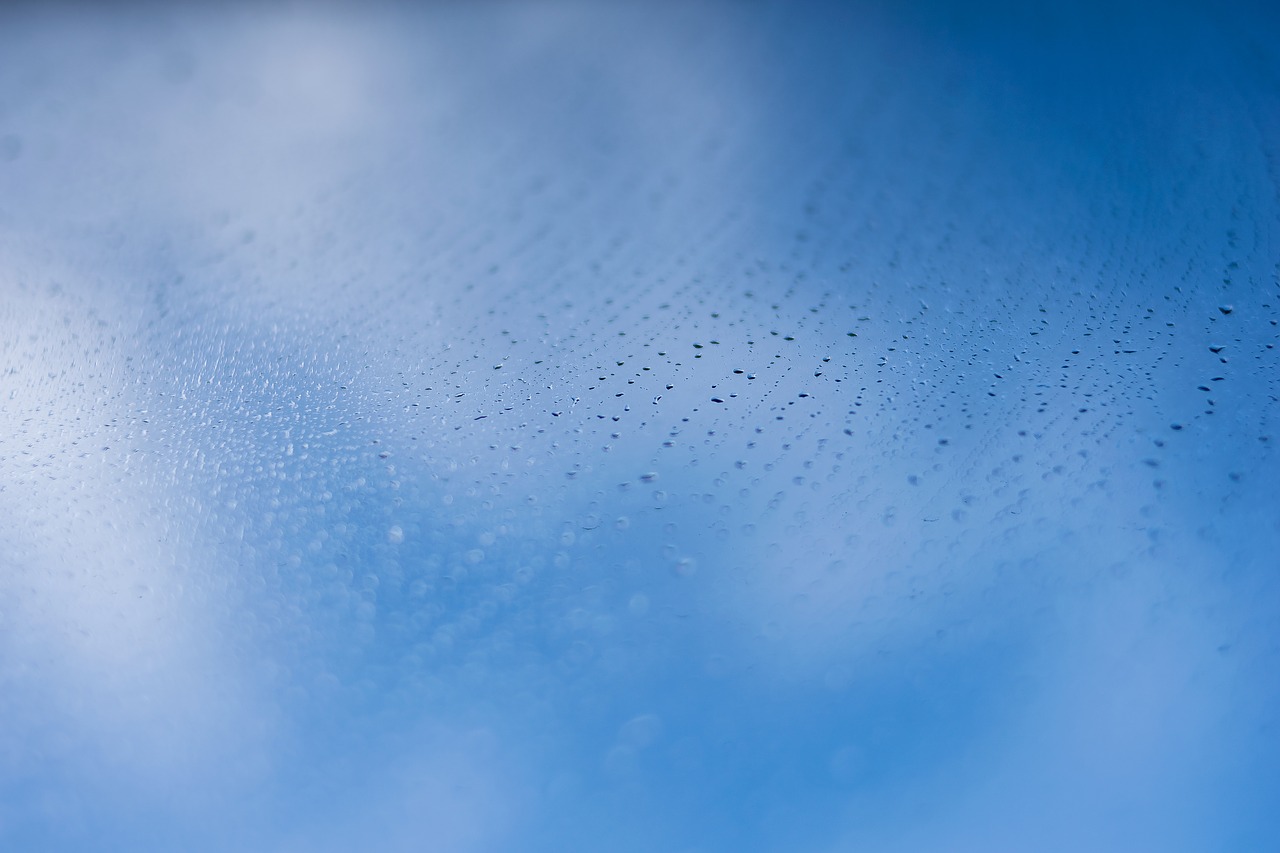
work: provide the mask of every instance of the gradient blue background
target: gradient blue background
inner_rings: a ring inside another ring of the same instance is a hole
[[[1280,26],[1264,3],[532,3],[7,5],[0,9],[0,847],[7,850],[500,851],[1255,851],[1280,849],[1280,468],[1276,456],[1280,363]]]

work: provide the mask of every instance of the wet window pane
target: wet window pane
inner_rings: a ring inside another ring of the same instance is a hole
[[[17,850],[556,851],[1260,850],[1278,847],[1280,443],[1280,31],[1263,3],[919,3],[675,3],[4,5],[0,23],[0,848]]]

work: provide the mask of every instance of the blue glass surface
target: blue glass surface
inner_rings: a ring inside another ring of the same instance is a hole
[[[0,6],[0,848],[8,850],[502,851],[1280,850],[1280,468],[1276,456],[1280,372],[1280,27],[1265,3],[986,3],[129,4]]]

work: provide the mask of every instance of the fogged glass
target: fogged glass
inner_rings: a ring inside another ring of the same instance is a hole
[[[0,840],[4,850],[569,851],[1263,850],[1280,845],[1278,462],[1280,59],[1274,13],[1227,4],[609,4],[5,5],[0,12]]]

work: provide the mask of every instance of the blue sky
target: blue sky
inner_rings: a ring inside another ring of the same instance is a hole
[[[778,4],[530,4],[5,7],[0,17],[0,845],[17,849],[892,851],[923,850],[1253,850],[1276,846],[1277,757],[1276,378],[1280,70],[1274,14],[1242,4]]]

